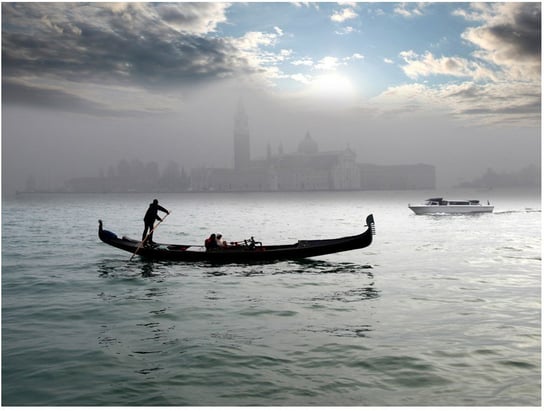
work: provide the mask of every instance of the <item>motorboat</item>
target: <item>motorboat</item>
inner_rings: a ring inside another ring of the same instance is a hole
[[[438,198],[430,198],[425,200],[424,204],[416,205],[408,204],[408,206],[416,215],[429,214],[462,214],[485,213],[492,213],[494,208],[488,201],[487,205],[481,204],[479,200],[446,200],[440,197]]]

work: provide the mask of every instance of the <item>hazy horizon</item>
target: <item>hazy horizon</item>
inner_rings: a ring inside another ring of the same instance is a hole
[[[23,188],[31,174],[58,184],[69,178],[92,176],[121,160],[156,161],[162,167],[172,160],[188,170],[194,167],[232,167],[234,117],[240,98],[248,115],[252,158],[265,157],[268,143],[276,153],[280,143],[286,152],[293,152],[308,131],[323,152],[349,147],[357,153],[357,162],[393,165],[423,163],[436,165],[438,187],[447,187],[482,175],[489,167],[499,172],[515,172],[527,166],[541,164],[541,3],[172,3],[2,3],[2,185],[4,195]]]

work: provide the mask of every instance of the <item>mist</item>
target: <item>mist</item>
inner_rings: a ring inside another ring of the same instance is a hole
[[[281,144],[285,152],[294,152],[307,131],[318,144],[321,151],[342,150],[349,147],[356,152],[358,162],[389,165],[422,163],[434,165],[437,170],[437,187],[447,187],[478,176],[490,168],[502,172],[513,172],[532,164],[540,164],[540,136],[536,129],[504,127],[467,127],[437,116],[392,121],[373,117],[362,110],[329,110],[322,108],[306,110],[289,103],[246,93],[229,93],[217,87],[181,102],[179,112],[138,117],[97,117],[75,113],[66,113],[22,107],[4,107],[2,115],[3,161],[3,194],[8,195],[17,190],[23,190],[30,175],[38,176],[50,188],[61,187],[68,178],[93,176],[122,160],[155,161],[162,167],[173,160],[186,170],[197,167],[233,167],[233,146],[234,116],[238,102],[241,97],[249,119],[252,158],[264,158],[268,144],[275,153]]]
[[[540,4],[532,3],[486,5],[469,11],[481,14],[479,32],[468,27],[451,38],[473,46],[463,51],[467,56],[438,59],[421,45],[421,52],[406,51],[406,37],[392,32],[388,44],[400,44],[388,57],[371,55],[374,43],[365,49],[360,40],[353,42],[356,51],[344,57],[316,55],[313,44],[294,44],[294,39],[308,37],[308,33],[289,32],[289,19],[282,20],[283,28],[263,24],[260,30],[244,27],[257,4],[189,3],[166,4],[130,3],[116,6],[104,4],[77,4],[3,3],[2,142],[2,192],[5,197],[25,188],[26,181],[33,176],[43,188],[54,189],[73,177],[93,177],[124,159],[158,163],[161,168],[173,160],[187,171],[195,167],[233,167],[234,116],[240,100],[248,116],[252,158],[265,157],[268,144],[275,153],[280,145],[286,153],[294,152],[308,131],[321,151],[353,149],[359,162],[386,165],[424,163],[436,166],[437,188],[446,188],[477,177],[490,168],[498,172],[512,172],[541,163],[540,84]],[[334,37],[328,52],[341,43],[346,48],[353,43],[345,33],[360,34],[355,23],[341,35],[342,22],[329,20],[332,30],[319,29],[314,35]],[[327,13],[326,7],[314,8],[283,4],[294,20]],[[428,7],[443,14],[445,19],[463,18],[469,23],[475,15],[431,2]],[[358,4],[349,15],[363,19],[362,6],[372,9],[370,4]],[[381,11],[374,18],[410,19]],[[498,15],[503,30],[518,34],[514,37],[497,34]],[[479,60],[470,61],[473,50],[480,51]],[[226,24],[236,18],[231,9],[237,9],[239,22]]]

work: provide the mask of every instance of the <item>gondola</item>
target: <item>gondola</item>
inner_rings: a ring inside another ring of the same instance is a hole
[[[300,240],[293,244],[285,245],[264,245],[251,239],[228,247],[208,250],[202,245],[184,245],[155,243],[151,246],[142,247],[140,241],[124,237],[120,238],[113,232],[103,229],[103,222],[99,220],[98,236],[103,242],[112,246],[148,259],[191,262],[230,263],[261,262],[274,262],[284,260],[295,260],[352,250],[365,248],[371,244],[375,229],[373,214],[366,217],[366,231],[357,235],[332,239],[314,240]]]

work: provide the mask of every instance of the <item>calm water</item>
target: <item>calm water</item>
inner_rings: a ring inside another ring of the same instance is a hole
[[[303,261],[271,264],[218,266],[145,261],[101,243],[97,237],[97,219],[102,218],[107,230],[137,238],[141,235],[143,214],[155,195],[32,195],[4,201],[2,215],[2,405],[375,405],[434,405],[463,406],[516,405],[537,406],[541,404],[541,209],[539,192],[396,192],[223,194],[160,195],[161,204],[174,212],[156,231],[155,241],[201,244],[210,231],[221,231],[228,240],[241,240],[252,235],[268,244],[349,235],[363,231],[364,217],[373,212],[378,236],[369,248]],[[437,194],[451,197],[489,199],[496,205],[495,214],[476,216],[415,216],[405,205]]]

